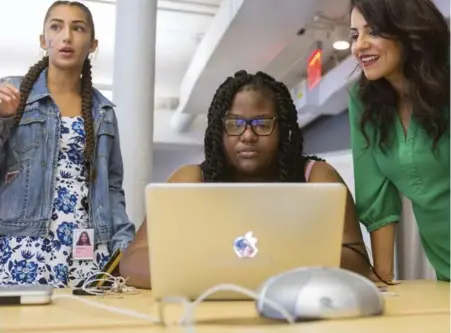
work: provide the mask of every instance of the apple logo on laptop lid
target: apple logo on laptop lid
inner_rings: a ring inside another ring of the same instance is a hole
[[[256,245],[258,239],[254,237],[252,231],[248,231],[245,235],[240,237],[235,240],[234,244],[234,248],[236,255],[240,258],[251,258],[255,257],[258,251],[258,249]]]

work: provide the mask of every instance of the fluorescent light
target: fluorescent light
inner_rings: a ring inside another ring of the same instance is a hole
[[[333,45],[334,49],[339,50],[346,50],[350,47],[349,36],[349,27],[346,25],[341,24],[336,26],[335,25],[333,36],[332,34]]]
[[[350,47],[350,43],[347,41],[342,40],[340,41],[335,41],[333,44],[334,49],[339,50],[345,50],[349,48]]]

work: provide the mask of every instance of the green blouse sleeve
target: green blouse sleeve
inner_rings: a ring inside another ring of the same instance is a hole
[[[355,93],[351,93],[349,104],[349,110],[351,141],[354,168],[355,196],[358,215],[360,220],[366,227],[369,232],[376,230],[388,224],[399,221],[401,210],[402,209],[400,196],[396,188],[382,173],[379,168],[373,155],[373,148],[371,144],[368,146],[364,136],[360,129],[360,116],[362,108]]]

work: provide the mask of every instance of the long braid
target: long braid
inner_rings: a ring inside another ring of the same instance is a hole
[[[86,139],[86,144],[84,154],[85,160],[91,180],[95,178],[95,170],[92,168],[91,163],[94,151],[94,130],[92,114],[92,107],[93,103],[92,98],[92,83],[91,64],[89,59],[87,58],[83,64],[82,75],[82,85],[81,89],[82,105],[82,115],[85,123]],[[30,68],[21,83],[20,90],[20,101],[17,112],[15,116],[15,125],[17,126],[20,122],[30,93],[34,84],[44,69],[48,68],[49,62],[49,57],[45,56],[37,63]]]
[[[92,82],[91,63],[88,57],[84,61],[81,74],[82,78],[81,87],[82,109],[82,114],[84,121],[86,136],[86,141],[84,157],[88,172],[89,178],[92,181],[95,177],[95,171],[91,163],[93,158],[95,142],[94,135],[94,127],[92,115],[92,108],[93,104],[92,95]],[[21,83],[20,90],[20,101],[15,118],[15,126],[19,124],[25,109],[28,98],[34,84],[44,69],[49,66],[49,57],[45,56],[37,63],[31,67]],[[95,36],[95,28],[91,12],[86,6],[79,2],[75,1],[55,1],[48,9],[44,21],[47,21],[51,12],[55,7],[63,5],[74,6],[83,10],[91,27],[91,39],[94,40]]]
[[[49,59],[47,55],[41,59],[41,60],[31,67],[23,79],[20,86],[20,101],[15,117],[15,125],[17,126],[20,122],[30,93],[32,89],[34,84],[37,80],[44,69],[48,67],[49,63]]]
[[[300,127],[297,122],[297,112],[287,87],[270,76],[262,72],[258,72],[254,75],[249,74],[245,71],[239,71],[232,77],[227,78],[220,86],[214,96],[208,111],[208,123],[205,135],[204,145],[205,159],[200,166],[202,171],[205,182],[222,182],[227,181],[227,165],[225,159],[222,141],[223,131],[222,119],[230,108],[236,93],[247,87],[265,93],[269,90],[273,95],[277,109],[280,140],[277,159],[278,165],[278,181],[283,182],[305,182],[304,170],[307,159],[303,155],[303,139]],[[320,159],[313,157],[312,159]]]
[[[284,182],[305,182],[304,169],[306,161],[302,154],[303,150],[303,137],[298,123],[296,107],[293,102],[290,94],[286,86],[265,74],[260,72],[258,74],[265,76],[265,79],[273,84],[277,98],[278,112],[279,118],[280,116],[279,129],[281,138],[289,138],[286,140],[281,139],[280,144],[278,157],[279,169],[279,181]]]
[[[94,135],[94,126],[92,114],[92,108],[93,104],[92,95],[92,82],[91,63],[88,57],[83,63],[82,74],[81,88],[82,108],[82,115],[84,120],[84,124],[86,135],[86,143],[84,152],[84,156],[85,162],[88,172],[89,177],[91,181],[95,178],[95,170],[93,164],[91,163],[93,158],[95,142]]]
[[[223,154],[222,134],[223,130],[222,118],[231,106],[234,96],[239,89],[252,79],[252,76],[243,71],[236,73],[234,78],[230,77],[223,83],[219,87],[216,92],[211,103],[208,113],[208,123],[205,135],[204,143],[205,161],[201,164],[204,180],[207,182],[220,182],[225,180],[226,176],[226,163]]]
[[[95,179],[95,171],[92,165],[95,144],[94,133],[94,127],[92,113],[93,102],[92,87],[91,61],[87,57],[83,64],[81,75],[81,88],[82,110],[86,135],[86,141],[84,153],[84,160],[87,168],[89,180]],[[21,94],[21,99],[16,116],[15,123],[18,124],[24,111],[28,96],[35,82],[43,70],[49,66],[49,57],[47,56],[35,65],[31,67],[22,82],[20,90]],[[84,4],[77,1],[55,1],[48,9],[44,21],[44,26],[48,20],[53,9],[59,6],[70,6],[79,8],[85,13],[87,22],[90,27],[91,42],[95,40],[95,28],[92,14],[88,8]]]

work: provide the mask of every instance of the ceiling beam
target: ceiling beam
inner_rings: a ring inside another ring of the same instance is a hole
[[[159,0],[158,5],[158,10],[163,11],[175,12],[180,13],[192,15],[214,16],[216,12],[219,7],[218,5],[205,3],[198,1],[169,0]],[[86,2],[99,3],[101,4],[116,5],[116,0],[85,0]]]

